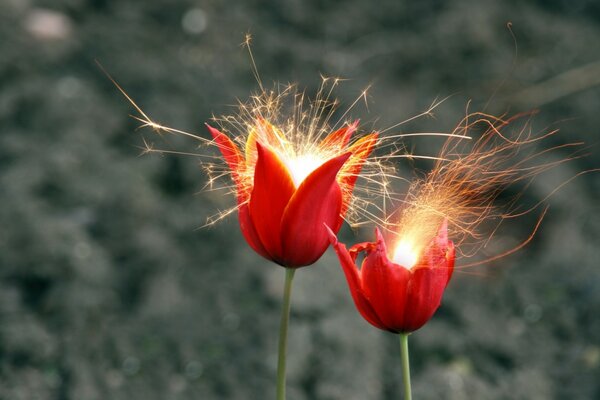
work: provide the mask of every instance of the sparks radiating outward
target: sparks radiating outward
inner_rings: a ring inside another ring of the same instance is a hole
[[[321,77],[321,84],[314,98],[310,98],[294,84],[274,85],[272,89],[265,89],[254,66],[253,70],[259,84],[259,91],[249,97],[248,101],[239,101],[232,114],[212,117],[210,133],[212,138],[166,126],[152,119],[102,67],[98,65],[138,113],[131,116],[142,124],[139,128],[149,128],[158,135],[167,134],[183,136],[199,142],[201,147],[214,147],[220,150],[221,158],[202,151],[197,152],[170,150],[156,147],[152,139],[143,139],[143,153],[175,154],[202,158],[201,166],[209,176],[204,189],[211,191],[223,191],[239,198],[238,193],[252,190],[257,157],[257,142],[277,156],[287,169],[295,187],[326,161],[345,152],[353,154],[340,170],[338,174],[343,200],[342,214],[344,219],[354,227],[371,222],[384,223],[380,216],[387,214],[387,207],[399,200],[399,194],[393,188],[396,182],[407,183],[406,179],[398,175],[393,162],[398,159],[425,159],[438,160],[437,156],[411,154],[400,141],[406,137],[435,136],[454,137],[458,139],[471,139],[468,135],[456,132],[424,132],[396,133],[395,128],[419,118],[433,115],[433,110],[445,100],[435,100],[425,111],[387,128],[365,135],[360,135],[359,121],[347,118],[352,109],[363,100],[366,104],[368,88],[364,90],[345,111],[339,112],[339,101],[333,97],[334,90],[342,80],[338,78]],[[238,201],[236,205],[207,218],[206,225],[212,225],[240,209],[245,202]],[[228,140],[240,150],[241,159],[227,161],[228,150],[235,149],[227,143],[223,147],[224,140]],[[216,130],[224,134],[215,136]]]
[[[581,152],[574,151],[569,157],[561,157],[558,153],[563,150],[583,146],[581,142],[551,146],[542,150],[536,150],[549,137],[556,134],[555,130],[536,135],[532,131],[529,118],[531,113],[522,114],[506,119],[481,113],[472,113],[463,119],[453,133],[460,135],[476,136],[479,130],[479,139],[469,143],[449,137],[431,171],[423,179],[415,179],[410,186],[397,213],[390,214],[387,219],[386,228],[394,243],[394,252],[391,256],[398,261],[417,260],[425,247],[435,235],[444,220],[448,221],[450,234],[460,254],[467,257],[477,254],[490,240],[496,227],[504,220],[518,217],[528,213],[540,206],[541,202],[528,209],[519,203],[520,194],[512,196],[502,202],[498,202],[499,196],[519,182],[526,184],[545,171],[581,156]],[[544,157],[553,157],[553,161],[544,161]],[[493,233],[485,234],[486,229]]]

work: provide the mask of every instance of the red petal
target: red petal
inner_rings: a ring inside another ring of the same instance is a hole
[[[438,247],[441,254],[443,255],[444,261],[439,261],[440,266],[439,264],[438,268],[443,268],[442,264],[444,264],[448,274],[446,284],[446,286],[449,282],[453,272],[455,260],[455,249],[454,245],[452,241],[448,240],[448,233],[447,229],[448,223],[447,219],[444,220],[438,231],[437,237],[435,239],[436,246]]]
[[[423,267],[414,269],[406,293],[406,308],[404,317],[403,332],[411,332],[420,328],[431,318],[440,305],[444,290],[448,281],[448,270],[444,264],[438,268],[431,268]]]
[[[254,184],[249,203],[250,215],[259,238],[265,249],[270,255],[272,260],[279,263],[281,259],[282,250],[281,237],[281,224],[283,213],[295,190],[295,186],[286,168],[277,156],[271,151],[257,142],[258,157],[254,177]]]
[[[357,257],[361,252],[365,252],[370,253],[376,248],[377,244],[378,243],[368,242],[364,242],[353,245],[349,250],[349,253],[353,261],[354,262],[355,262]]]
[[[350,124],[343,127],[331,133],[326,137],[319,143],[319,149],[329,149],[333,148],[338,149],[342,149],[346,147],[349,142],[352,135],[356,130],[358,126],[358,120]]]
[[[448,222],[446,218],[445,218],[440,227],[438,230],[437,237],[436,235],[435,241],[436,245],[440,247],[441,248],[445,248],[448,244],[448,234],[447,230]]]
[[[452,276],[454,270],[455,260],[455,247],[452,241],[448,241],[448,249],[446,255],[447,266],[448,272],[448,276],[447,280],[446,285],[448,284]]]
[[[257,157],[257,133],[256,128],[252,128],[249,133],[246,141],[245,148],[245,159],[246,167],[251,169],[255,168]]]
[[[440,305],[444,291],[451,277],[454,264],[454,244],[448,240],[447,221],[444,220],[440,227],[436,236],[417,264],[413,267],[411,279],[408,286],[406,308],[403,327],[405,332],[410,332],[419,329],[432,317]]]
[[[340,188],[336,181],[336,175],[350,155],[349,152],[326,162],[310,174],[301,184],[289,202],[283,216],[281,229],[284,260],[287,267],[295,267],[309,265],[317,261],[328,247],[328,238],[324,223],[330,226],[339,226],[342,197]]]
[[[281,148],[282,144],[286,142],[285,137],[281,131],[267,120],[261,117],[259,117],[256,124],[257,134],[257,139],[262,142],[269,145],[273,148]]]
[[[247,242],[250,246],[255,251],[262,256],[268,259],[272,259],[262,244],[254,226],[252,219],[251,219],[249,210],[248,203],[244,203],[239,206],[238,211],[238,217],[240,228]]]
[[[368,157],[377,141],[378,135],[377,133],[372,133],[361,138],[349,147],[348,151],[352,152],[352,155],[348,162],[346,163],[340,176],[339,182],[344,195],[342,210],[341,214],[345,215],[350,202],[353,189],[366,158]]]
[[[257,157],[257,150],[256,143],[259,142],[264,146],[273,149],[281,149],[284,142],[285,144],[285,138],[282,132],[262,117],[258,117],[255,121],[255,123],[250,130],[245,145],[245,162],[246,168],[252,170],[255,168]]]
[[[221,153],[232,173],[233,179],[238,191],[237,195],[238,199],[238,203],[242,203],[247,200],[248,192],[241,181],[240,172],[245,166],[245,162],[237,146],[229,137],[206,123],[206,127],[207,127]]]
[[[395,332],[399,332],[403,330],[406,306],[408,306],[406,302],[407,286],[410,279],[411,272],[405,268],[393,263],[388,260],[386,253],[386,247],[380,232],[376,228],[377,242],[376,246],[371,253],[366,256],[361,270],[363,289],[373,308],[379,318],[389,331]]]
[[[447,220],[444,220],[441,225],[436,236],[432,241],[415,267],[421,266],[431,268],[441,268],[446,269],[446,273],[448,274],[446,286],[452,276],[455,258],[455,250],[452,241],[448,241]]]
[[[347,281],[350,292],[356,306],[361,315],[371,324],[376,327],[385,330],[387,329],[381,322],[373,310],[369,302],[366,298],[361,288],[360,275],[352,257],[344,244],[339,243],[334,232],[326,226],[329,236],[330,241],[338,257]]]

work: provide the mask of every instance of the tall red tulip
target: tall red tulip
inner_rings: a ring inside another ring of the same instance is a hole
[[[349,145],[350,140],[357,127],[356,123],[344,127],[332,133],[300,155],[296,150],[290,151],[289,141],[281,131],[263,119],[258,119],[247,138],[243,154],[238,147],[227,135],[212,127],[207,126],[231,172],[236,186],[240,228],[248,244],[260,255],[284,267],[295,268],[310,265],[319,259],[329,245],[328,236],[324,223],[337,232],[340,228],[351,199],[352,191],[363,164],[370,153],[377,139],[377,133],[369,134]]]
[[[388,256],[386,244],[380,230],[376,229],[377,242],[356,244],[348,250],[344,244],[339,243],[334,233],[330,230],[330,240],[338,256],[347,280],[352,297],[358,310],[365,319],[377,328],[396,333],[410,333],[422,327],[433,315],[440,305],[443,293],[452,275],[455,259],[454,244],[448,239],[446,222],[444,221],[437,234],[414,261],[414,265],[405,265],[411,263],[407,258],[395,257],[402,265],[390,260]],[[363,252],[365,253],[361,268],[356,265],[357,256]]]

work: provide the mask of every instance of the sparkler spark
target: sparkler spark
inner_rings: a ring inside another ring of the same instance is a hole
[[[365,160],[352,156],[337,175],[339,179],[356,181],[352,193],[344,193],[344,198],[351,200],[342,213],[347,222],[355,227],[369,222],[382,223],[388,205],[397,201],[399,195],[393,191],[393,182],[406,180],[397,174],[394,164],[395,159],[440,159],[429,155],[410,154],[400,142],[403,138],[411,136],[442,136],[469,139],[468,135],[460,133],[421,132],[417,133],[403,133],[391,132],[398,127],[422,117],[430,116],[435,108],[445,100],[436,100],[423,112],[380,131],[379,137],[373,134],[347,140],[358,127],[358,121],[352,121],[347,118],[353,108],[363,100],[367,105],[367,87],[334,122],[340,103],[332,94],[342,79],[321,76],[321,84],[312,100],[294,84],[276,85],[271,89],[266,89],[261,80],[250,45],[252,39],[249,33],[242,44],[248,51],[253,74],[259,86],[259,91],[249,97],[248,101],[238,101],[235,112],[231,114],[212,118],[222,131],[229,136],[238,147],[245,149],[246,157],[233,171],[222,162],[222,158],[203,151],[191,152],[156,148],[152,141],[144,138],[143,153],[177,154],[202,158],[201,165],[208,177],[204,190],[223,190],[227,193],[234,195],[240,187],[251,191],[257,157],[256,142],[263,144],[276,154],[289,169],[296,187],[314,170],[328,160],[343,153],[345,147],[341,145],[346,140],[346,151],[352,149],[364,152]],[[149,128],[157,135],[169,134],[185,136],[199,142],[200,147],[219,147],[215,141],[197,134],[165,126],[153,120],[108,73],[98,62],[100,68],[138,113],[132,117],[141,123],[140,128]],[[207,219],[205,226],[214,224],[229,215],[238,208],[239,204]],[[339,133],[334,140],[322,140],[337,128]],[[366,150],[376,145],[383,152],[369,154]]]
[[[556,134],[556,130],[540,134],[533,134],[529,121],[530,114],[521,114],[506,119],[481,113],[467,114],[454,131],[456,135],[447,139],[432,170],[424,177],[413,181],[404,199],[402,210],[388,218],[386,227],[397,238],[394,259],[400,259],[410,265],[412,257],[419,256],[434,236],[444,220],[448,221],[452,237],[462,255],[467,257],[474,255],[487,244],[502,221],[534,211],[540,204],[523,211],[518,201],[521,193],[497,206],[498,197],[516,183],[528,184],[540,174],[561,164],[582,156],[581,152],[576,151],[567,157],[558,157],[557,161],[547,162],[539,161],[545,156],[558,153],[562,149],[580,146],[584,143],[573,143],[551,146],[542,150],[535,149],[545,139]],[[460,134],[471,136],[478,130],[483,132],[472,144],[459,140]],[[496,227],[489,236],[482,234],[482,225],[495,222]],[[533,234],[515,248],[519,248],[532,239]],[[496,259],[515,250],[511,250],[491,258]],[[544,210],[533,233],[538,229]],[[467,266],[472,266],[481,263],[472,263]],[[520,121],[522,125],[515,127]]]

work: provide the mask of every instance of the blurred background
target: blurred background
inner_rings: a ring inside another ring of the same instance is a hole
[[[311,94],[319,87],[319,73],[349,78],[336,93],[346,107],[370,84],[369,109],[358,107],[352,113],[368,128],[384,128],[421,112],[437,97],[453,96],[436,110],[436,119],[421,119],[402,127],[403,131],[450,131],[464,115],[466,107],[495,113],[541,110],[533,121],[535,129],[561,128],[548,144],[584,141],[591,146],[589,157],[565,164],[533,182],[523,199],[534,204],[578,172],[598,166],[597,143],[600,136],[600,3],[592,0],[496,1],[491,0],[340,2],[317,0],[253,1],[129,0],[0,0],[0,399],[15,399],[273,399],[277,336],[284,271],[255,255],[242,239],[235,215],[210,228],[199,229],[208,217],[235,204],[220,192],[201,192],[206,177],[195,157],[140,155],[143,131],[135,131],[139,124],[127,115],[134,111],[93,61],[97,59],[147,112],[160,123],[205,135],[203,124],[214,114],[230,113],[236,98],[244,99],[257,88],[246,52],[239,45],[248,31],[254,35],[253,51],[264,82],[299,82]],[[600,399],[600,175],[587,173],[549,199],[550,211],[534,241],[516,255],[454,276],[437,316],[411,338],[414,397],[420,399]],[[317,264],[296,273],[289,348],[288,399],[398,399],[401,392],[398,338],[370,327],[355,311],[336,257],[329,251]],[[514,245],[528,235],[538,215],[533,214],[507,227],[488,250],[490,254]],[[162,148],[194,152],[197,142],[171,136],[156,143]],[[416,139],[404,143],[418,154],[435,155],[441,141]],[[372,230],[353,232],[345,226],[341,234],[347,242],[369,239]],[[398,163],[399,172],[409,177],[412,167],[429,168],[425,163]],[[510,20],[517,43],[506,26]]]

